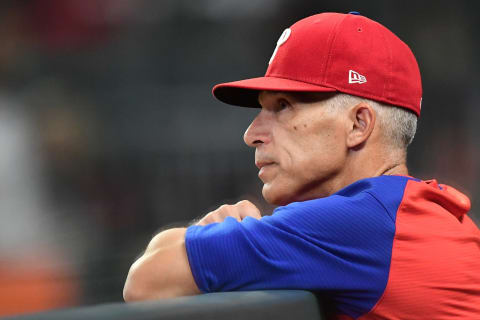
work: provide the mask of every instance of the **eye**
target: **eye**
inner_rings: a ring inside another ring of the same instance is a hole
[[[277,104],[278,108],[277,106],[277,111],[280,111],[285,109],[289,107],[290,107],[290,103],[287,100],[283,99],[279,99]]]

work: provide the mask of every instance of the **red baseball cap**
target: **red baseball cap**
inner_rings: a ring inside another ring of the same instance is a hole
[[[215,85],[212,92],[217,99],[228,104],[246,107],[261,107],[258,101],[258,92],[263,90],[305,92],[341,92],[405,108],[420,116],[422,91],[420,72],[415,58],[409,47],[393,33],[382,25],[355,12],[349,14],[333,13],[324,13],[311,16],[297,22],[283,32],[272,55],[265,76]]]

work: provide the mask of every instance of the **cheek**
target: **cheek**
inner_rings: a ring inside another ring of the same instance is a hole
[[[330,170],[338,165],[342,162],[342,158],[346,155],[346,150],[344,141],[343,132],[340,127],[334,123],[322,122],[314,125],[307,123],[297,124],[295,140],[296,142],[294,152],[291,152],[291,164],[298,169],[310,171],[315,169],[322,170]]]
[[[291,126],[288,130],[277,131],[274,136],[275,152],[279,165],[268,181],[264,184],[263,195],[268,202],[281,205],[286,201],[301,199],[306,186],[311,186],[323,183],[341,169],[345,154],[341,141],[342,140],[341,131],[335,130],[335,126],[324,124],[313,125],[307,122],[297,122]]]

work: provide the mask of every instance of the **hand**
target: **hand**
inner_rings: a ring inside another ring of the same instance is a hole
[[[242,200],[233,205],[222,205],[217,209],[209,213],[199,221],[195,225],[203,226],[209,224],[218,222],[222,222],[228,217],[232,217],[238,220],[238,221],[242,221],[245,217],[249,216],[257,219],[261,219],[261,215],[259,210],[254,204],[247,200]]]

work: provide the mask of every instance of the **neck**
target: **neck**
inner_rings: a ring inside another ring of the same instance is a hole
[[[395,164],[390,166],[386,168],[379,169],[377,173],[373,176],[388,175],[408,175],[408,169],[405,163],[398,163],[400,164]]]
[[[408,175],[408,169],[406,165],[405,157],[401,156],[389,156],[382,154],[365,153],[359,154],[352,155],[350,159],[347,162],[345,168],[331,181],[328,194],[330,195],[347,186],[357,181],[362,179],[384,175]]]

